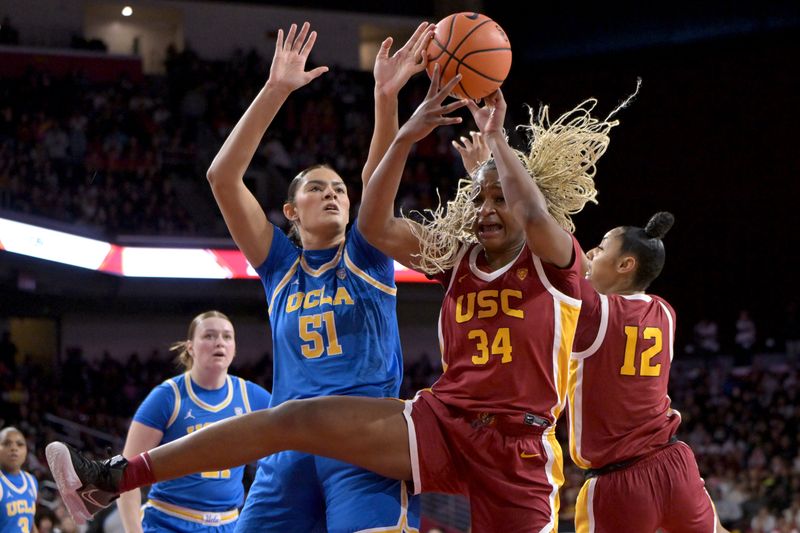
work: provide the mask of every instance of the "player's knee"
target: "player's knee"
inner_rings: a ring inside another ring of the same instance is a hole
[[[280,429],[286,436],[303,435],[307,432],[309,428],[315,427],[320,419],[321,413],[317,402],[312,399],[307,399],[303,400],[290,400],[283,403],[274,410],[274,414],[277,418]]]

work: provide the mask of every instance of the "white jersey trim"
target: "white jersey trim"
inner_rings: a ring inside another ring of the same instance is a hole
[[[244,379],[237,377],[239,384],[245,410],[248,413],[252,412],[247,391],[246,382]]]
[[[580,299],[571,297],[561,292],[552,285],[546,275],[540,258],[531,252],[531,255],[538,275],[541,282],[550,294],[557,299],[577,308],[580,308],[582,303]]]
[[[34,493],[34,501],[38,496],[38,487],[33,477],[30,473],[23,471],[23,472],[28,478],[30,485],[31,485],[31,489]]]
[[[590,346],[590,347],[585,350],[578,352],[573,352],[571,357],[574,359],[583,359],[592,355],[597,352],[601,346],[606,335],[609,321],[609,309],[608,296],[601,294],[599,294],[601,305],[601,318],[596,338]]]
[[[456,257],[455,266],[451,271],[450,278],[445,293],[445,297],[448,295],[452,287],[458,267],[460,266],[464,256],[469,248],[469,244],[463,244],[459,250]],[[437,334],[439,342],[440,354],[440,359],[442,364],[443,372],[447,370],[447,364],[444,359],[444,342],[442,322],[442,315],[444,306],[441,306],[437,325]]]
[[[28,489],[28,485],[31,483],[26,475],[25,476],[26,472],[20,471],[22,479],[22,486],[18,487],[13,484],[10,479],[9,480],[1,470],[0,472],[0,478],[10,489],[18,494],[22,494]]]
[[[674,330],[675,330],[673,317],[668,308],[663,302],[659,301],[659,305],[662,307],[668,318],[670,329],[669,336],[669,352],[670,362],[672,362],[674,355]]]
[[[598,478],[594,477],[589,480],[589,484],[587,498],[587,510],[589,525],[589,533],[594,533],[596,528],[594,512],[594,503],[595,491]]]
[[[181,408],[181,397],[179,389],[176,383],[171,378],[165,381],[171,386],[174,396],[174,405],[172,413],[166,425],[166,429],[170,428],[177,418]]]
[[[619,296],[627,300],[639,300],[644,301],[648,303],[652,301],[652,297],[644,293],[636,293],[634,294],[628,294],[630,295],[623,294],[619,294]]]
[[[184,381],[189,397],[197,406],[214,413],[221,411],[231,403],[234,395],[234,387],[232,383],[231,376],[226,376],[227,395],[221,402],[215,405],[208,404],[198,397],[194,391],[190,374],[186,372]]]
[[[574,452],[577,457],[575,462],[581,462],[580,467],[584,468],[591,467],[591,462],[582,456],[582,435],[583,413],[583,386],[584,364],[583,358],[578,358],[574,363],[576,366],[574,379],[575,381],[574,395],[570,410],[572,431],[573,444]]]
[[[414,485],[413,490],[414,495],[420,494],[422,490],[421,483],[417,438],[415,427],[411,413],[413,409],[413,400],[405,400],[403,415],[407,423],[409,446],[410,458],[412,473],[412,480]],[[417,397],[420,396],[418,392]]]
[[[545,470],[548,482],[551,486],[552,490],[549,496],[550,518],[549,522],[538,533],[552,532],[558,518],[556,500],[560,488],[553,475],[553,467],[557,458],[556,453],[548,437],[554,434],[555,428],[556,427],[552,426],[544,431],[541,437],[544,451],[547,457],[547,461],[545,466]]]
[[[284,276],[278,284],[272,294],[268,307],[268,313],[270,316],[273,307],[274,301],[278,294],[286,285],[293,276],[297,270],[300,261],[299,257],[288,270]]]
[[[552,358],[553,372],[552,378],[557,392],[557,403],[552,406],[550,410],[553,420],[557,420],[560,414],[563,410],[568,392],[561,389],[561,384],[560,375],[563,369],[559,358],[563,332],[562,321],[562,316],[559,299],[553,298],[554,314],[554,320],[553,324],[554,328],[553,342],[551,356]],[[570,358],[566,356],[566,363],[568,364]]]
[[[484,281],[489,282],[496,279],[507,272],[516,262],[521,255],[523,250],[527,249],[527,246],[523,246],[522,248],[515,258],[505,265],[491,272],[487,272],[480,270],[477,266],[477,258],[480,251],[485,249],[479,244],[472,249],[469,258],[469,269],[475,276]]]
[[[349,255],[345,250],[344,257],[345,266],[357,276],[372,286],[383,292],[392,296],[396,296],[397,291],[396,287],[391,287],[377,280],[361,269],[350,259]]]

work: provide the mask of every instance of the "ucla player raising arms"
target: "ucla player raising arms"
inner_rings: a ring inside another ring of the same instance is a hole
[[[672,533],[709,533],[725,531],[719,523],[690,448],[675,438],[681,415],[672,409],[667,392],[675,331],[675,312],[664,299],[644,292],[660,273],[665,261],[663,238],[674,222],[671,213],[661,212],[651,217],[645,228],[622,226],[607,232],[599,245],[587,254],[589,264],[588,281],[582,282],[582,307],[569,373],[570,451],[574,462],[586,471],[587,479],[579,495],[576,510],[576,530],[580,533],[652,533],[661,528]]]
[[[300,172],[290,183],[284,210],[299,246],[268,221],[261,207],[243,183],[243,176],[267,128],[287,97],[325,72],[326,66],[305,72],[305,64],[317,37],[306,22],[299,30],[293,24],[285,38],[280,30],[268,80],[224,144],[208,171],[209,182],[232,236],[261,279],[265,290],[273,338],[274,372],[272,407],[288,400],[334,394],[379,397],[397,397],[402,379],[402,359],[397,323],[393,261],[368,244],[356,228],[346,233],[350,204],[344,181],[332,168],[321,164]],[[288,450],[262,459],[238,526],[239,530],[280,531],[351,531],[419,525],[418,502],[410,499],[404,484],[341,462]],[[429,24],[422,23],[401,50],[390,56],[391,38],[383,42],[375,63],[375,129],[363,176],[366,183],[397,130],[397,94],[410,77],[425,67],[423,52],[432,33]]]
[[[38,489],[37,480],[29,473],[21,469],[27,458],[27,444],[24,436],[17,428],[8,426],[0,431],[0,507],[0,533],[28,533],[36,530],[34,522]]]
[[[191,321],[185,341],[175,343],[172,349],[178,353],[178,361],[187,369],[184,374],[167,380],[152,391],[137,410],[128,432],[123,456],[131,458],[157,445],[170,442],[221,420],[269,407],[270,394],[259,386],[227,373],[236,353],[235,333],[231,321],[221,312],[211,310],[198,315]],[[140,491],[136,490],[123,494],[117,503],[126,532],[169,530],[178,532],[215,531],[232,531],[244,499],[243,466],[229,469],[199,473],[152,485],[142,516]]]

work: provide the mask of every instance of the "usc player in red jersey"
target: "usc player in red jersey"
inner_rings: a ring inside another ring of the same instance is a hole
[[[671,213],[659,212],[650,219],[645,228],[622,226],[609,231],[598,246],[588,252],[588,272],[581,286],[582,306],[569,371],[570,452],[574,462],[585,471],[586,481],[578,497],[575,522],[577,533],[653,533],[660,528],[672,533],[710,533],[726,531],[719,522],[690,447],[675,437],[681,415],[672,408],[667,392],[675,335],[675,311],[664,299],[644,291],[663,269],[665,254],[662,239],[675,221]]]
[[[455,492],[469,497],[474,532],[557,532],[558,490],[563,481],[561,450],[554,436],[555,422],[566,405],[568,364],[581,303],[579,292],[583,254],[570,232],[570,216],[593,198],[594,164],[609,144],[608,132],[617,123],[591,118],[592,100],[550,123],[545,109],[530,126],[533,132],[529,154],[514,152],[503,133],[506,104],[500,91],[486,98],[484,107],[465,101],[443,103],[461,77],[457,76],[440,87],[437,67],[425,99],[398,133],[366,186],[360,208],[359,231],[381,252],[436,277],[448,286],[438,323],[445,372],[432,388],[411,401],[345,396],[289,400],[277,407],[225,420],[126,461],[120,457],[103,462],[89,460],[62,443],[48,445],[48,459],[63,495],[89,503],[93,514],[123,491],[199,471],[223,470],[281,450],[295,450],[349,462],[393,479],[413,481],[414,492]],[[406,162],[414,144],[439,126],[461,122],[447,114],[467,105],[495,158],[482,166],[474,179],[465,180],[444,216],[438,210],[425,224],[394,216],[394,201]],[[391,531],[412,531],[407,522],[401,520]]]

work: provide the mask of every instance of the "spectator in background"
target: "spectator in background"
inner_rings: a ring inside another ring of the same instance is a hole
[[[700,355],[714,355],[719,352],[720,346],[718,336],[718,326],[716,322],[705,317],[694,326],[694,344]]]
[[[773,533],[777,523],[775,517],[772,515],[767,507],[761,507],[758,512],[758,514],[750,521],[750,527],[753,533]]]
[[[741,310],[738,318],[735,324],[735,337],[734,337],[736,356],[736,362],[737,366],[748,365],[751,361],[757,338],[757,333],[755,323],[751,320],[748,310]]]

